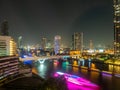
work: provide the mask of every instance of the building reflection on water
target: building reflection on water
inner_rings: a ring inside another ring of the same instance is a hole
[[[112,72],[120,74],[120,66],[118,66],[108,65],[110,73],[111,72]]]

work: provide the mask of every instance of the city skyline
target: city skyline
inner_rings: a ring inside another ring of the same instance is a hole
[[[60,35],[62,37],[63,43],[68,45],[69,47],[72,40],[72,34],[75,32],[83,32],[84,36],[84,45],[89,45],[89,40],[93,40],[93,45],[95,46],[99,44],[104,45],[111,45],[113,42],[114,34],[113,36],[114,31],[113,26],[113,5],[112,0],[94,0],[91,2],[88,0],[73,0],[69,1],[61,0],[56,1],[56,0],[49,1],[49,0],[44,1],[42,0],[30,0],[32,1],[24,0],[16,0],[18,1],[12,0],[13,1],[7,0],[1,0],[0,7],[0,14],[1,12],[0,19],[0,24],[5,19],[9,20],[8,21],[9,26],[9,30],[8,30],[11,36],[12,36],[17,40],[19,36],[23,36],[24,43],[31,44],[35,44],[40,43],[41,38],[44,37],[51,39],[49,40],[54,40],[54,36],[56,35]]]

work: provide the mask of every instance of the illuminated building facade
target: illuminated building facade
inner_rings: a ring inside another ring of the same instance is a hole
[[[54,42],[54,48],[55,54],[58,54],[60,52],[61,40],[61,36],[57,35],[56,37],[55,35]]]
[[[120,55],[120,0],[113,0],[114,4],[113,7],[114,5],[114,54],[116,55]]]
[[[0,36],[0,56],[9,56],[16,55],[16,44],[13,39],[9,36]]]
[[[83,48],[83,33],[80,33],[76,32],[76,34],[75,32],[73,36],[72,34],[72,44],[73,50],[78,50],[82,52]]]
[[[46,48],[49,49],[53,48],[53,46],[51,40],[47,40]]]

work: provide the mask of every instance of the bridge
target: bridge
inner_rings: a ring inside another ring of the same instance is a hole
[[[71,57],[72,58],[80,58],[80,55],[71,55],[73,56],[69,55],[55,55],[51,56],[42,56],[36,57],[38,56],[30,57],[27,56],[23,58],[19,57],[19,60],[23,62],[23,61],[30,60],[39,61],[39,63],[44,63],[46,59],[47,60],[58,59],[62,59],[66,60],[66,59]]]

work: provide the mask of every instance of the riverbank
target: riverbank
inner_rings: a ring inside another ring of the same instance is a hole
[[[0,86],[0,90],[38,90],[41,85],[42,81],[44,81],[44,79],[34,73],[33,72],[31,77],[25,77],[19,78],[6,84],[1,87]]]

